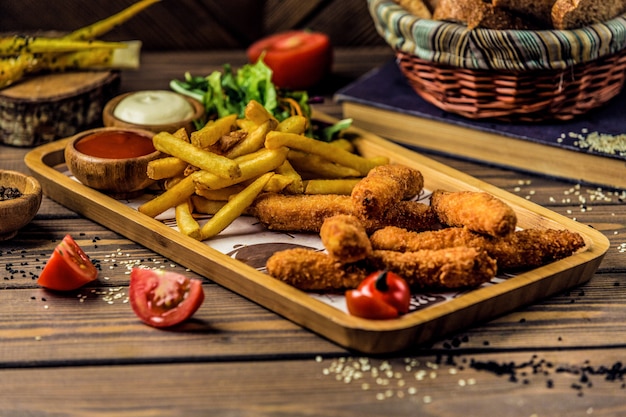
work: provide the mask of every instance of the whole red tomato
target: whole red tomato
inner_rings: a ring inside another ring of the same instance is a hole
[[[136,315],[145,323],[151,326],[161,328],[174,326],[190,318],[197,310],[204,301],[204,293],[200,279],[191,279],[183,275],[174,272],[141,268],[133,268],[131,272],[129,290],[129,298],[131,306]]]
[[[325,74],[329,72],[332,64],[332,50],[329,37],[319,32],[294,30],[271,35],[252,44],[247,51],[248,58],[251,63],[256,63],[263,53],[263,61],[272,71],[272,81],[278,87],[287,89],[300,90],[307,89],[313,86],[321,80]]]
[[[383,270],[372,273],[365,279],[360,284],[356,289],[347,291],[345,295],[348,311],[353,315],[370,319],[388,319],[397,318],[400,314],[405,314],[409,311],[411,294],[410,289],[405,280],[398,275],[392,272]]]
[[[56,247],[38,279],[38,284],[49,289],[61,291],[69,291],[77,289],[96,279],[98,274],[97,269],[85,253],[68,233],[64,238]]]

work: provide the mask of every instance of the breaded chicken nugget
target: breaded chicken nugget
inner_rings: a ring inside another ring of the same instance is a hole
[[[485,249],[492,256],[497,259],[499,269],[504,271],[524,269],[541,266],[572,255],[577,251],[585,247],[585,242],[582,236],[578,233],[565,230],[544,229],[523,229],[515,232],[503,238],[495,239],[488,239]]]
[[[350,196],[326,194],[316,195],[285,195],[273,193],[267,193],[258,197],[251,209],[251,213],[268,229],[278,231],[303,232],[319,232],[325,219],[338,214],[354,215],[355,211]],[[397,225],[409,230],[426,230],[438,227],[439,223],[431,208],[425,204],[413,201],[400,201],[389,208],[382,218],[360,219],[368,233],[389,225]]]
[[[489,257],[487,253],[476,248],[460,247],[454,247],[437,250],[423,250],[412,252],[400,252],[381,250],[374,250],[367,260],[368,268],[377,269],[386,269],[394,272],[403,277],[412,289],[434,288],[457,289],[477,286],[490,280],[496,275],[496,261]]]
[[[464,191],[450,192],[442,190],[435,190],[431,196],[431,205],[437,216],[442,223],[450,226],[465,227],[476,232],[496,237],[504,236],[514,231],[517,223],[517,218],[513,209],[503,201],[486,192]]]
[[[323,244],[329,254],[337,261],[344,264],[358,261],[364,259],[371,253],[372,247],[364,226],[356,216],[339,214],[325,219],[321,227],[320,236]]]
[[[390,206],[399,201],[407,199],[415,196],[422,190],[424,183],[423,177],[420,171],[409,167],[397,164],[389,164],[375,167],[360,181],[354,186],[351,195],[355,209],[360,216],[366,218],[378,218],[383,217]]]
[[[388,227],[378,230],[370,236],[373,249],[402,251],[437,250],[449,247],[465,246],[472,247],[486,251],[497,263],[499,272],[537,267],[571,255],[585,246],[584,240],[580,234],[565,230],[543,229],[526,229],[513,232],[504,237],[498,238],[489,237],[472,232],[465,228],[451,228],[417,233],[396,227]]]
[[[269,275],[302,290],[309,291],[331,291],[355,288],[368,274],[366,270],[353,264],[345,265],[339,262],[328,254],[311,249],[295,248],[276,252],[266,262],[267,271]]]
[[[415,201],[399,201],[389,207],[383,217],[379,219],[361,219],[364,223],[369,233],[387,226],[395,226],[414,231],[421,231],[439,229],[441,225],[434,211],[429,205]]]
[[[340,214],[348,215],[353,213],[353,207],[349,196],[328,194],[314,195],[299,194],[295,195],[286,195],[274,193],[266,193],[260,195],[253,204],[252,212],[267,229],[281,231],[304,232],[319,232],[325,219]]]

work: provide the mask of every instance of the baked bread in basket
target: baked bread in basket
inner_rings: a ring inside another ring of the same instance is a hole
[[[447,0],[439,0],[431,18],[418,17],[392,0],[368,0],[369,10],[378,32],[395,51],[399,67],[414,90],[427,101],[444,110],[474,119],[489,118],[514,121],[568,120],[602,105],[617,95],[623,86],[626,75],[626,15],[622,14],[608,20],[570,29],[543,29],[540,17],[514,14],[511,19],[520,24],[512,29],[495,29],[482,27],[486,21],[475,20],[481,5],[488,7],[485,15],[499,13],[494,4],[511,3],[521,5],[525,2],[494,0],[490,3],[479,0],[448,0],[455,8],[456,17],[449,16],[444,20],[437,20]],[[585,24],[596,21],[587,12],[568,15],[568,25]],[[603,8],[605,3],[596,2],[602,13],[624,12],[626,4],[607,11]],[[541,10],[536,6],[549,0],[534,2],[531,10]],[[459,7],[468,2],[474,2],[475,6]]]

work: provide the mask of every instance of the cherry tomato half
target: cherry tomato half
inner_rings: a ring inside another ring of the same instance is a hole
[[[328,36],[320,32],[304,31],[295,30],[271,35],[252,44],[247,50],[248,60],[254,64],[264,52],[263,61],[272,71],[272,81],[277,87],[296,90],[306,89],[318,83],[326,73],[330,71],[332,60],[332,50]]]
[[[38,284],[49,289],[61,291],[69,291],[77,289],[96,279],[98,274],[97,269],[79,245],[75,241],[68,233],[64,238],[56,247],[38,279]]]
[[[190,278],[174,272],[139,268],[133,268],[131,272],[129,290],[129,298],[131,306],[136,315],[145,323],[151,326],[162,328],[176,325],[188,319],[194,314],[204,301],[204,292],[200,280]]]

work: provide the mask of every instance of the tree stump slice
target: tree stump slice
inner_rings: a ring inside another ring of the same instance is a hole
[[[102,112],[107,101],[119,93],[120,76],[118,71],[84,71],[82,72],[52,73],[30,77],[0,91],[0,139],[3,144],[20,147],[33,147],[59,139],[71,136],[81,131],[102,125]]]

